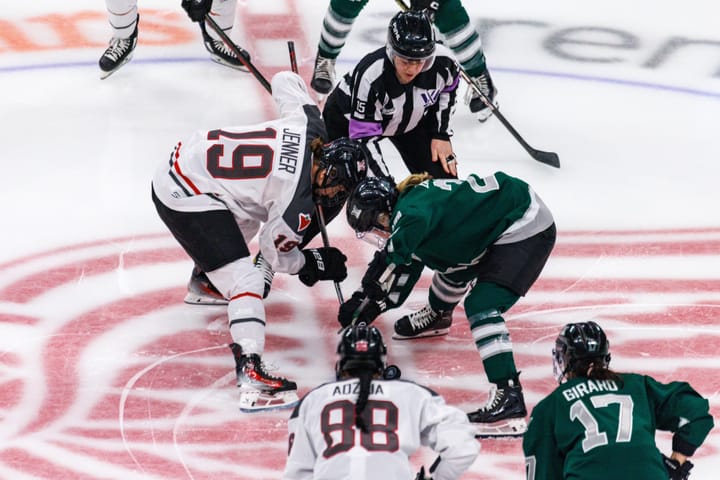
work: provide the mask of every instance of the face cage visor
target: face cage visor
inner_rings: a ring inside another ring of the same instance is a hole
[[[397,57],[410,62],[422,62],[423,65],[421,71],[427,71],[433,65],[435,56],[434,52],[430,55],[426,57],[418,58],[413,58],[405,56],[399,53],[394,49],[389,42],[386,46],[386,54],[393,64],[395,65],[394,59]]]
[[[346,181],[336,181],[335,177],[340,175],[336,165],[327,165],[326,167],[318,171],[317,175],[324,171],[323,183],[313,189],[313,194],[315,198],[315,203],[321,205],[322,207],[329,208],[343,205],[350,193]],[[325,194],[324,190],[337,187],[343,187],[332,196]],[[336,183],[330,186],[327,183]]]
[[[374,227],[370,231],[364,232],[356,232],[356,237],[364,241],[379,250],[384,248],[391,235],[390,233],[382,229]]]

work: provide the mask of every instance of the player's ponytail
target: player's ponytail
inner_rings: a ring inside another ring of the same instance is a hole
[[[368,370],[359,370],[356,375],[359,379],[359,391],[358,398],[355,404],[355,422],[357,427],[363,432],[367,433],[368,431],[367,427],[363,419],[363,413],[368,401],[368,399],[370,392],[370,387],[372,379],[375,373]]]
[[[399,183],[396,187],[397,191],[401,193],[421,183],[426,180],[434,178],[432,176],[425,172],[424,173],[412,174],[407,177]]]

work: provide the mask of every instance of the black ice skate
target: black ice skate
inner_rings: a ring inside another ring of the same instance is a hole
[[[101,79],[105,79],[120,68],[129,61],[130,61],[137,43],[138,34],[139,14],[135,22],[135,28],[130,37],[125,39],[119,38],[111,38],[109,45],[99,60],[99,66],[101,70]]]
[[[236,364],[237,385],[240,393],[239,409],[246,412],[294,407],[298,403],[297,388],[296,383],[281,377],[274,376],[267,373],[259,355],[255,354],[243,355],[241,346],[234,343],[230,345]]]
[[[201,24],[201,28],[205,47],[211,55],[211,59],[219,64],[243,71],[249,72],[249,69],[240,61],[236,55],[222,40],[212,38],[207,32],[203,24]],[[249,53],[238,46],[238,49],[248,63],[251,57]]]
[[[420,310],[414,312],[401,318],[395,322],[393,339],[410,339],[446,335],[452,323],[452,310],[442,311],[435,311],[428,304]]]
[[[521,386],[517,378],[497,385],[492,388],[486,406],[468,414],[469,421],[476,424],[476,437],[480,438],[491,437],[510,437],[521,436],[527,429],[525,418],[527,412]]]
[[[270,292],[275,272],[273,271],[272,267],[268,261],[261,255],[263,254],[259,252],[253,260],[253,265],[263,273],[264,286],[263,299],[267,298]]]
[[[227,305],[228,301],[212,284],[205,273],[195,266],[192,271],[190,279],[187,286],[187,293],[184,299],[185,303],[196,305]]]
[[[326,58],[318,54],[315,61],[314,71],[311,81],[311,87],[317,92],[326,96],[332,89],[335,82],[335,59]]]
[[[485,122],[492,114],[491,110],[482,100],[479,94],[473,88],[469,86],[467,91],[466,102],[469,106],[470,111],[475,114],[478,121]],[[497,91],[490,76],[488,69],[473,79],[482,92],[490,101],[493,105],[497,107],[497,103],[495,99]]]

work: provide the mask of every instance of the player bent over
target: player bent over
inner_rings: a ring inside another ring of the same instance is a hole
[[[422,446],[429,447],[439,453],[439,460],[430,468],[433,480],[452,480],[460,478],[478,456],[480,446],[474,437],[474,431],[463,412],[445,403],[442,397],[428,388],[407,380],[401,380],[398,367],[385,365],[387,349],[378,328],[360,323],[343,331],[337,348],[336,381],[324,384],[310,391],[295,408],[288,423],[289,437],[289,453],[283,479],[291,480],[310,479],[318,480],[343,479],[349,480],[425,478],[424,469],[415,478],[408,459]]]
[[[476,423],[478,436],[516,436],[524,433],[526,409],[518,372],[514,362],[510,335],[502,315],[526,294],[541,272],[554,246],[556,231],[552,213],[526,182],[501,172],[484,177],[472,174],[466,180],[450,179],[433,179],[425,174],[409,176],[396,187],[386,179],[368,178],[360,182],[348,200],[346,209],[348,224],[363,238],[375,237],[381,247],[370,264],[362,280],[362,288],[340,307],[338,319],[343,326],[355,321],[372,322],[382,311],[400,306],[409,295],[426,266],[434,271],[427,306],[395,321],[395,339],[409,339],[447,334],[453,320],[449,313],[462,299],[476,348],[481,356],[488,380],[495,385],[486,406],[468,414],[470,421]]]
[[[553,352],[553,370],[559,386],[535,406],[523,443],[528,480],[551,480],[581,478],[585,480],[626,479],[686,480],[693,465],[688,459],[705,440],[714,423],[709,411],[709,403],[686,382],[661,383],[649,376],[632,373],[618,373],[609,369],[611,356],[607,336],[598,324],[592,321],[566,324],[558,335]],[[671,457],[664,456],[656,446],[656,430],[673,431]]]
[[[296,274],[308,287],[320,280],[340,281],[346,277],[346,257],[337,248],[298,249],[304,232],[311,222],[316,205],[344,201],[353,187],[365,174],[365,159],[360,148],[356,157],[338,159],[325,153],[333,150],[324,144],[325,130],[319,110],[310,97],[302,79],[292,72],[281,72],[272,77],[272,93],[282,118],[247,127],[232,127],[198,132],[177,144],[170,157],[158,170],[152,182],[152,197],[159,215],[173,235],[227,304],[227,311],[240,395],[240,409],[247,410],[288,406],[297,401],[296,382],[267,374],[260,359],[264,351],[266,318],[262,295],[264,287],[262,272],[254,267],[247,244],[257,235],[263,256],[278,271]]]

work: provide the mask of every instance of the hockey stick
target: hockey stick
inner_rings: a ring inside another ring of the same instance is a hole
[[[560,163],[558,155],[553,152],[549,152],[538,150],[530,146],[498,109],[482,91],[477,84],[467,73],[462,67],[459,67],[461,77],[465,80],[468,84],[480,97],[482,101],[493,113],[496,117],[506,128],[528,153],[531,157],[537,161],[551,166],[556,168],[560,168]]]
[[[209,24],[212,29],[218,34],[229,49],[236,55],[238,59],[253,75],[269,93],[272,93],[270,83],[257,68],[245,55],[241,50],[225,33],[210,16],[209,13],[205,15],[205,21],[200,23],[201,28],[205,31],[205,23]]]
[[[531,157],[537,161],[551,166],[556,168],[560,168],[560,163],[558,155],[553,152],[549,152],[538,150],[530,146],[498,109],[482,91],[476,83],[460,65],[459,67],[460,75],[479,96],[481,100],[493,113],[511,134],[521,145]],[[394,0],[402,11],[407,11],[411,8],[402,0]],[[431,4],[430,9],[436,9]]]
[[[384,285],[394,279],[391,277],[396,267],[396,264],[390,263],[378,279],[378,283],[383,287],[383,290],[389,290],[390,287]],[[358,307],[353,314],[351,322],[348,326],[349,327],[355,326],[360,315],[369,303],[371,301],[369,297],[365,296]],[[348,327],[341,327],[338,333],[340,333]]]
[[[441,456],[438,456],[429,468],[427,473],[431,476],[426,478],[425,473],[424,466],[422,466],[420,470],[417,474],[415,478],[415,480],[425,480],[429,478],[431,479],[434,472],[437,468],[441,460]]]
[[[316,204],[316,213],[318,217],[318,222],[322,238],[323,244],[326,247],[330,247],[322,206],[320,204]],[[341,305],[344,301],[342,292],[339,281],[334,281],[334,284],[338,300]]]
[[[316,213],[318,218],[318,222],[323,242],[324,247],[330,247],[322,206],[320,204],[316,204]],[[295,51],[294,42],[291,40],[287,42],[291,66],[292,71],[297,74],[298,70]],[[334,284],[338,300],[340,304],[344,303],[342,291],[339,282],[335,280]]]
[[[298,73],[298,70],[295,50],[294,41],[291,40],[287,42],[288,46],[289,58],[290,56],[291,69],[294,73]]]

